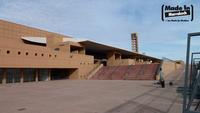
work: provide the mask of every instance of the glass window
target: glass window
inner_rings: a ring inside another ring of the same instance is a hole
[[[39,72],[39,79],[37,80],[42,81],[47,81],[48,79],[48,74],[49,76],[48,69],[40,69]]]
[[[6,72],[6,83],[16,83],[20,82],[20,69],[7,69]]]
[[[36,70],[34,69],[24,69],[23,72],[24,77],[23,75],[24,79],[24,82],[31,82],[35,81],[36,74]]]
[[[3,77],[3,69],[0,69],[0,85],[2,83]]]

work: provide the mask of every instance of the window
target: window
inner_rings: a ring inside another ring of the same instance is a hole
[[[22,52],[18,51],[18,55],[22,54],[20,53]]]
[[[38,80],[41,81],[47,81],[48,79],[49,73],[48,69],[39,69],[39,75]]]
[[[56,59],[57,56],[58,55],[54,55]]]
[[[115,60],[117,60],[121,59],[121,54],[117,53],[115,55]]]
[[[37,56],[37,53],[35,53],[35,56]]]
[[[10,54],[10,52],[11,51],[7,50],[7,54]]]
[[[36,75],[36,70],[34,69],[25,69],[23,70],[24,78],[24,82],[30,82],[35,81]]]
[[[28,54],[28,52],[26,52],[26,57]]]
[[[2,83],[3,79],[3,70],[4,69],[0,68],[0,85]]]
[[[58,48],[53,49],[56,51],[57,51],[61,50]]]
[[[7,69],[6,74],[6,83],[16,83],[20,82],[20,69]]]
[[[41,54],[41,56],[44,56],[44,54]]]
[[[38,42],[33,42],[28,40],[22,39],[25,44],[27,44],[39,46],[46,46],[46,44]]]
[[[51,57],[51,54],[49,54],[49,57]]]

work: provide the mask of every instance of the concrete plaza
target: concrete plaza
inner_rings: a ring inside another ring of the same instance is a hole
[[[152,84],[156,81],[134,81],[112,80],[59,80],[57,81],[38,82],[19,84],[8,84],[0,86],[0,112],[3,113],[181,113],[182,106],[182,102],[180,96],[176,92],[176,83],[174,86],[170,86],[166,85],[166,88],[160,88],[156,85]]]

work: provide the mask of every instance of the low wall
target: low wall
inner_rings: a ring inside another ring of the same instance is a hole
[[[177,70],[178,69],[182,68],[183,66],[183,64],[175,63],[177,62],[167,61],[163,61],[162,67],[162,71],[164,75],[164,77],[170,76],[170,72],[171,74],[172,72]]]

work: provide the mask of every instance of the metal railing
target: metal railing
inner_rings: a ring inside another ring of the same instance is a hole
[[[194,54],[196,53],[190,54],[190,53],[191,38],[195,36],[200,36],[200,32],[196,32],[198,33],[189,33],[187,39],[187,47],[186,58],[185,75],[184,85],[183,100],[183,108],[182,113],[200,113],[200,111],[198,111],[198,103],[195,109],[193,105],[195,99],[196,101],[197,99],[197,95],[199,91],[200,93],[199,88],[200,78],[199,69],[197,68],[193,68],[196,66],[194,65],[199,65],[199,63],[194,63],[196,64],[192,63],[195,62]],[[191,54],[191,68],[189,65],[190,56]],[[190,78],[190,82],[189,80]]]

